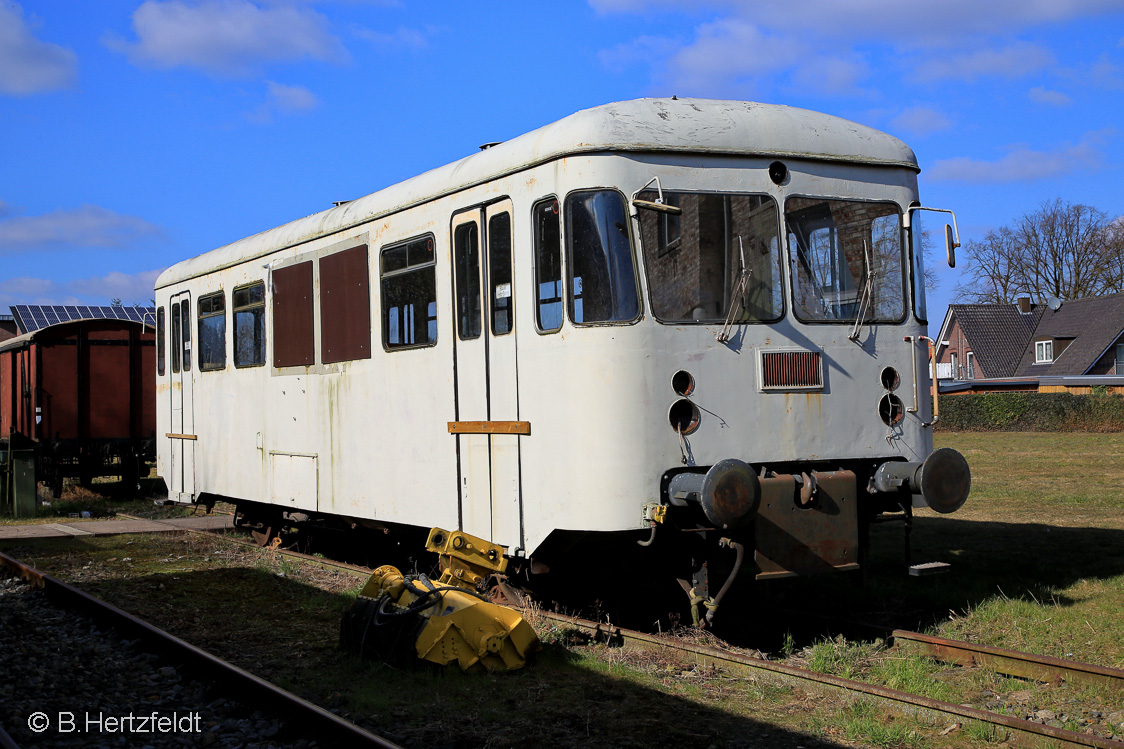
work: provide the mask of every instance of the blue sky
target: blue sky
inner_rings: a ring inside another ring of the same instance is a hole
[[[693,0],[605,0],[503,3],[258,0],[0,0],[0,308],[17,303],[147,303],[158,271],[182,259],[368,193],[590,106],[644,96],[693,96],[764,101],[825,111],[890,132],[908,142],[919,156],[923,203],[956,210],[964,240],[977,238],[1054,198],[1094,205],[1112,216],[1124,215],[1124,0],[934,0],[917,9],[892,0]],[[929,316],[935,328],[957,282],[957,272],[941,266]]]

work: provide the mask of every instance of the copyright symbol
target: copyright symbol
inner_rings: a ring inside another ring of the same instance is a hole
[[[42,712],[35,712],[28,717],[28,726],[30,730],[36,733],[41,733],[49,728],[50,721],[48,716]]]

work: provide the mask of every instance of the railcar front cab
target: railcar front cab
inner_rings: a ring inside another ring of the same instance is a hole
[[[750,323],[778,326],[786,319],[786,298],[799,324],[844,326],[849,340],[857,343],[863,326],[885,328],[910,322],[909,289],[916,323],[925,322],[923,244],[929,238],[915,219],[923,210],[950,213],[953,222],[945,230],[947,263],[954,268],[958,234],[951,211],[870,199],[787,194],[780,212],[772,195],[681,191],[664,188],[657,177],[632,195],[632,216],[638,227],[653,314],[662,324],[717,326],[716,342],[730,346],[735,331]],[[652,533],[640,546],[655,544],[659,528],[671,526],[696,543],[679,582],[690,599],[696,625],[703,611],[708,623],[749,555],[760,579],[860,568],[865,561],[869,524],[890,518],[905,521],[907,559],[913,507],[927,506],[940,513],[954,512],[964,504],[970,488],[970,471],[962,455],[944,447],[917,461],[898,456],[858,458],[841,445],[836,458],[761,462],[729,445],[731,456],[708,465],[696,466],[684,445],[682,464],[662,475],[660,501],[644,508]],[[759,390],[823,390],[823,352],[810,342],[804,351],[761,352]],[[891,365],[877,373],[885,393],[878,405],[878,417],[893,431],[909,411],[918,414],[919,375],[913,354],[913,407],[896,394],[902,378]],[[681,445],[700,423],[700,410],[693,401],[694,374],[684,368],[669,375],[678,399],[668,413]],[[779,186],[788,183],[788,168],[778,160],[769,166],[770,181]],[[721,590],[711,596],[707,570],[728,570]],[[924,335],[903,336],[911,346],[927,343],[931,362],[933,342]],[[937,420],[936,388],[932,389],[932,416],[920,426],[927,431]],[[932,450],[931,432],[919,440],[924,450]],[[715,543],[735,553],[716,554]]]

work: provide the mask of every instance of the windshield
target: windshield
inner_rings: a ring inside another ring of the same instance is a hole
[[[793,283],[793,306],[797,318],[803,321],[853,321],[861,316],[864,322],[898,322],[904,317],[903,248],[900,210],[896,204],[807,198],[791,198],[786,201],[785,208]]]
[[[698,194],[663,191],[664,202],[682,208],[681,216],[651,210],[639,209],[640,231],[654,315],[661,321],[722,323],[733,312],[732,322],[776,321],[783,315],[783,300],[777,204],[768,196],[736,194]],[[642,200],[656,202],[657,192],[645,191],[636,196]]]

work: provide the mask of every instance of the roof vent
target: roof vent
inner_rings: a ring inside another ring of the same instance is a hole
[[[483,144],[479,146],[479,150],[483,151],[491,148],[501,144],[504,141],[497,141],[495,142],[490,142]]]

